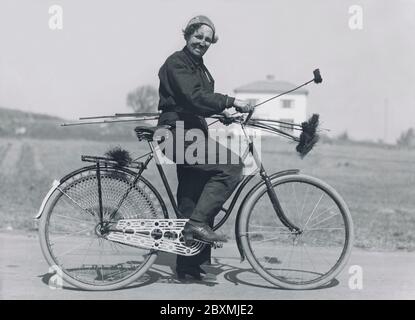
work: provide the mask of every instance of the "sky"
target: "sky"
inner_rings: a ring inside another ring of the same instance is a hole
[[[312,79],[312,70],[320,68],[324,83],[309,85],[308,113],[319,113],[324,127],[329,129],[331,137],[346,132],[354,139],[395,142],[401,132],[415,126],[415,18],[415,0],[315,0],[311,1],[247,0],[217,0],[203,1],[181,0],[153,0],[149,1],[131,0],[110,1],[86,0],[0,0],[0,107],[51,114],[71,120],[86,116],[105,115],[132,111],[126,105],[126,95],[136,87],[149,84],[158,87],[157,71],[168,56],[185,45],[181,31],[191,17],[200,14],[208,15],[215,24],[220,41],[211,47],[204,57],[205,63],[215,79],[216,92],[232,95],[235,88],[248,83],[264,79],[271,73],[278,80],[287,81],[297,85]],[[53,4],[62,7],[62,29],[53,30],[48,26],[52,15],[48,10]],[[362,29],[351,29],[349,23],[354,14],[349,8],[357,4],[362,10]]]

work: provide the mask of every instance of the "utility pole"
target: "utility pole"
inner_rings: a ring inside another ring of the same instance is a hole
[[[383,137],[384,143],[387,143],[388,125],[388,98],[385,98],[384,101],[384,139]]]

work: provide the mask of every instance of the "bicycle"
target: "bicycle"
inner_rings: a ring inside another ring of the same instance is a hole
[[[79,288],[90,290],[112,290],[122,288],[134,282],[146,273],[155,261],[160,251],[183,255],[194,255],[201,251],[205,245],[219,245],[196,241],[190,246],[185,246],[182,231],[187,219],[171,219],[164,201],[155,187],[142,174],[152,159],[156,159],[156,166],[176,216],[180,216],[177,205],[163,169],[159,162],[160,152],[155,133],[159,127],[136,127],[137,138],[147,141],[151,151],[137,159],[122,162],[110,157],[82,156],[82,160],[94,164],[78,169],[55,182],[44,199],[38,214],[40,242],[43,254],[50,265],[58,266],[65,281]],[[335,278],[348,262],[353,242],[353,223],[348,207],[336,190],[317,178],[302,174],[296,169],[286,170],[268,175],[259,158],[252,140],[247,133],[247,126],[270,131],[288,137],[295,137],[272,125],[272,120],[252,119],[252,112],[245,116],[232,117],[231,122],[239,124],[247,140],[247,149],[245,154],[250,153],[259,169],[242,180],[231,198],[228,208],[222,208],[224,215],[214,226],[214,230],[219,229],[229,217],[243,190],[252,179],[259,174],[261,180],[249,190],[238,208],[235,224],[235,238],[242,262],[245,257],[257,273],[269,282],[279,287],[290,289],[311,289],[323,286]],[[295,141],[300,142],[303,155],[310,151],[316,141],[314,134],[305,134],[308,126],[317,126],[315,119],[296,127],[303,132]],[[137,160],[147,157],[143,162]]]

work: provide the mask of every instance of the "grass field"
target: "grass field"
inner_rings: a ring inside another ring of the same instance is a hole
[[[415,250],[415,150],[386,149],[381,147],[345,144],[341,145],[320,143],[303,161],[296,155],[295,146],[278,139],[264,138],[262,144],[262,158],[268,173],[291,168],[299,168],[303,173],[315,176],[329,183],[341,194],[348,204],[353,217],[355,228],[355,246],[371,249],[384,250]],[[40,206],[43,198],[49,189],[53,180],[59,178],[73,170],[85,165],[80,159],[82,154],[101,155],[110,147],[118,145],[129,150],[135,157],[149,150],[145,143],[133,142],[105,143],[82,140],[58,140],[0,139],[0,229],[30,229],[35,226],[33,218]],[[145,174],[157,187],[167,200],[160,178],[156,173],[153,165]],[[167,166],[166,169],[172,188],[176,188],[175,166]],[[223,228],[224,232],[233,233],[235,212]]]

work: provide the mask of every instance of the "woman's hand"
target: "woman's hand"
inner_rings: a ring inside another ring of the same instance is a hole
[[[225,111],[224,111],[219,115],[223,116],[223,118],[219,118],[219,121],[223,124],[227,126],[233,123],[234,120],[232,116],[229,112]]]
[[[250,105],[250,103],[249,102],[245,100],[235,99],[234,104],[235,110],[241,113],[248,113],[254,110],[254,106]]]

